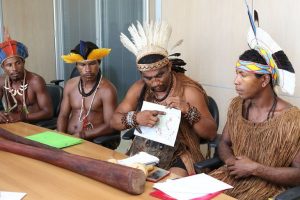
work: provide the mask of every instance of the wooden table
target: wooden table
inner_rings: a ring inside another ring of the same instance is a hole
[[[24,199],[31,200],[54,200],[80,200],[107,199],[111,200],[124,199],[157,199],[150,196],[149,193],[153,191],[151,183],[147,181],[145,191],[143,194],[135,196],[119,190],[105,184],[64,169],[37,160],[2,151],[0,151],[0,191],[25,192],[27,194]],[[122,154],[87,141],[86,141],[81,144],[66,148],[64,150],[71,153],[101,160],[106,160],[110,158],[120,159],[126,157]],[[1,124],[0,127],[16,134],[25,136],[49,130],[44,128],[25,123],[19,122],[17,123],[5,124]],[[221,195],[213,199],[217,200],[230,200],[235,199],[221,193]]]

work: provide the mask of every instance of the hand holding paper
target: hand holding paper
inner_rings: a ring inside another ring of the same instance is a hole
[[[159,121],[160,114],[161,115],[165,115],[166,113],[162,111],[158,110],[144,110],[140,112],[137,117],[139,119],[137,119],[139,123],[140,126],[152,127],[156,125]]]
[[[181,112],[180,110],[167,108],[164,106],[144,101],[141,111],[146,111],[153,114],[153,113],[158,115],[152,117],[153,122],[152,120],[153,125],[151,127],[150,125],[146,126],[140,126],[140,128],[142,132],[142,134],[137,131],[134,132],[134,134],[151,140],[171,146],[174,146],[176,139],[178,131],[181,118]],[[163,115],[159,113],[161,113],[166,113]],[[159,111],[161,112],[156,112]]]

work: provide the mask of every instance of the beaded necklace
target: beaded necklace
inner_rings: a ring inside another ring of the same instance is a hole
[[[82,96],[81,104],[81,108],[79,118],[79,122],[83,123],[82,127],[83,127],[84,131],[85,130],[93,129],[93,124],[87,120],[88,115],[89,116],[92,106],[93,103],[95,98],[96,93],[99,88],[102,78],[102,73],[99,80],[98,79],[98,83],[97,85],[97,81],[95,85],[96,85],[96,86],[94,90],[93,96],[88,110],[84,116],[82,116],[83,114],[84,109],[85,111],[84,105],[85,97],[87,97],[81,94]]]
[[[87,97],[91,95],[96,89],[98,84],[96,83],[99,83],[100,78],[101,74],[100,71],[99,71],[96,78],[96,81],[92,89],[87,93],[85,93],[83,85],[83,82],[81,78],[78,84],[78,88],[79,92],[82,96]]]
[[[265,121],[269,120],[269,119],[274,117],[274,114],[277,103],[277,96],[275,96],[273,100],[273,103],[268,113],[267,117]],[[245,119],[247,119],[248,121],[250,107],[252,106],[252,102],[250,102],[246,109],[245,115]]]
[[[17,100],[16,99],[16,95],[22,96],[22,108],[25,113],[28,114],[29,112],[27,108],[25,97],[25,91],[27,90],[28,86],[29,85],[24,83],[26,83],[26,70],[24,70],[24,74],[23,81],[19,88],[17,89],[12,88],[11,83],[11,82],[8,76],[6,76],[5,81],[4,87],[6,96],[7,108],[5,108],[5,112],[8,113],[10,112],[18,106]],[[14,104],[12,107],[8,97],[8,93],[10,93],[10,95],[12,98],[14,102]]]

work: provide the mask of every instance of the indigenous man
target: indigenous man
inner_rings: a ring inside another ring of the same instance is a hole
[[[66,84],[64,90],[63,98],[57,125],[59,131],[68,133],[78,137],[90,140],[100,136],[112,134],[114,131],[109,125],[110,120],[117,105],[117,94],[114,85],[108,80],[104,78],[99,67],[101,62],[101,59],[110,53],[110,49],[99,48],[92,42],[79,41],[81,42],[73,49],[69,55],[62,56],[62,59],[67,63],[76,63],[76,66],[80,74],[80,76],[70,79]]]
[[[236,73],[235,84],[236,90],[239,96],[233,99],[229,108],[226,123],[219,146],[219,154],[225,165],[210,174],[215,177],[226,182],[234,187],[228,194],[240,200],[267,199],[276,195],[288,187],[300,184],[300,110],[277,96],[273,87],[279,85],[283,91],[293,94],[295,83],[294,71],[291,64],[285,54],[266,32],[259,28],[256,29],[256,38],[251,30],[248,35],[248,42],[252,49],[245,52],[240,56],[236,66]]]
[[[4,111],[0,112],[0,123],[16,122],[19,121],[33,122],[45,119],[51,118],[53,114],[52,104],[51,99],[46,89],[45,80],[40,76],[25,69],[25,60],[28,56],[28,52],[26,46],[20,42],[13,40],[7,35],[7,39],[2,43],[0,43],[0,61],[4,74],[0,78],[0,97],[3,103]]]
[[[139,111],[143,100],[163,105],[181,110],[182,114],[182,118],[174,148],[163,144],[136,136],[129,151],[129,155],[133,155],[141,151],[145,151],[160,158],[160,162],[159,167],[169,169],[173,172],[183,176],[194,173],[193,162],[204,160],[199,147],[199,138],[212,139],[216,136],[216,124],[209,112],[207,105],[207,97],[205,92],[201,85],[186,76],[182,73],[177,73],[172,70],[172,64],[169,58],[167,47],[169,38],[171,34],[171,27],[165,23],[145,24],[144,27],[138,21],[138,33],[134,34],[137,30],[134,25],[128,28],[133,38],[134,44],[123,34],[121,34],[121,40],[124,46],[137,56],[137,67],[141,74],[142,79],[134,83],[128,91],[125,98],[118,107],[115,112],[111,121],[111,125],[116,129],[121,130],[132,128],[139,129],[139,126],[153,127],[158,121],[160,115],[165,113],[154,110]]]

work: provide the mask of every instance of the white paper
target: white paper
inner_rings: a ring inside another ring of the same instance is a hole
[[[206,174],[202,173],[203,174],[199,174],[182,178],[174,180],[169,180],[165,182],[161,183],[154,183],[153,187],[162,191],[172,197],[176,199],[186,200],[205,196],[209,194],[221,191],[228,189],[233,188],[233,187]]]
[[[158,164],[160,159],[155,156],[149,154],[145,152],[139,152],[139,153],[133,156],[126,158],[127,159],[118,160],[118,163],[123,165],[127,165],[127,166],[134,163],[141,163],[146,165],[153,164]]]
[[[162,111],[166,113],[165,115],[158,115],[159,119],[159,121],[154,127],[150,127],[140,126],[140,128],[142,132],[142,134],[140,134],[136,129],[134,133],[134,134],[160,143],[168,145],[173,147],[175,143],[178,131],[181,118],[181,112],[180,110],[171,108],[171,109],[161,105],[148,102],[144,101],[143,104],[141,111],[146,110],[155,110]]]
[[[21,200],[26,194],[27,193],[15,192],[10,192],[0,191],[0,200]]]

